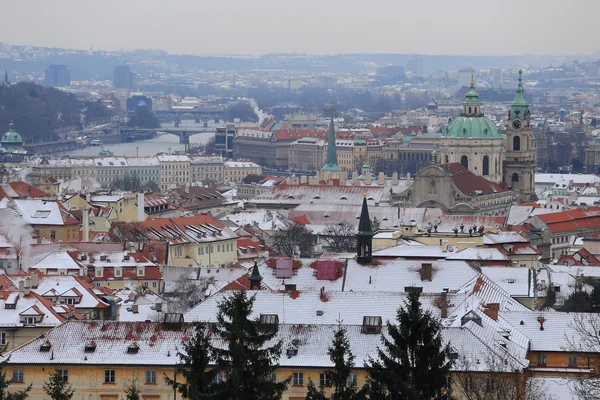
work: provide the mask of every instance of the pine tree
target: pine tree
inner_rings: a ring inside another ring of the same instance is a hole
[[[334,392],[331,400],[354,400],[365,398],[364,390],[358,390],[354,387],[348,386],[348,379],[354,367],[354,361],[355,357],[351,351],[347,335],[346,329],[340,325],[334,335],[332,344],[328,350],[329,355],[334,367],[330,374]]]
[[[323,389],[321,388],[317,389],[312,380],[309,377],[309,381],[307,387],[307,393],[305,399],[306,400],[327,400],[327,398]]]
[[[49,381],[44,382],[43,388],[47,395],[53,400],[69,400],[74,396],[74,391],[70,385],[65,381],[61,375],[58,370],[53,372],[49,376]]]
[[[32,388],[31,384],[23,390],[16,392],[8,392],[8,388],[13,382],[13,380],[8,378],[6,373],[3,369],[8,359],[4,359],[0,364],[0,400],[24,400],[28,398],[28,395]],[[0,358],[4,354],[8,346],[9,345],[0,346]]]
[[[198,322],[194,326],[194,335],[186,342],[184,342],[183,351],[178,353],[181,363],[177,369],[176,374],[182,376],[182,379],[178,381],[165,376],[167,384],[176,389],[186,398],[193,400],[199,400],[207,393],[210,385],[214,377],[214,371],[207,369],[210,359],[209,351],[212,345],[206,324]]]
[[[136,382],[136,380],[133,380],[130,385],[127,386],[125,390],[125,396],[124,400],[141,400],[141,390],[137,387]]]
[[[269,347],[265,344],[276,336],[276,330],[261,329],[261,325],[259,319],[250,319],[254,301],[254,297],[248,298],[245,292],[239,291],[234,293],[220,303],[215,328],[215,336],[222,340],[222,346],[213,346],[211,354],[216,366],[215,368],[221,375],[216,377],[212,392],[211,400],[263,400],[280,399],[289,382],[290,378],[276,383],[274,375],[277,368],[282,346],[281,341]]]
[[[441,335],[441,326],[438,320],[428,311],[422,311],[418,293],[414,292],[409,294],[406,304],[397,310],[397,324],[387,323],[388,338],[382,334],[383,349],[378,347],[377,351],[378,359],[370,358],[367,367],[370,377],[370,400],[402,400],[406,399],[417,400],[423,400],[444,399],[443,393],[451,365],[449,357],[450,351],[449,345],[443,346]]]

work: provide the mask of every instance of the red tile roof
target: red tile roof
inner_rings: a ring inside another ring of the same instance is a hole
[[[505,187],[493,183],[482,177],[476,175],[459,163],[450,163],[446,164],[438,164],[438,166],[452,175],[453,182],[460,191],[466,195],[471,196],[479,194],[483,194],[485,195],[499,193],[508,191]]]
[[[47,197],[51,195],[39,189],[24,182],[20,181],[15,182],[11,182],[6,184],[15,192],[18,198],[22,198],[33,197],[31,198],[40,197]],[[4,189],[0,185],[0,199],[7,197],[14,197],[10,194],[7,194]],[[31,190],[31,193],[28,191]]]

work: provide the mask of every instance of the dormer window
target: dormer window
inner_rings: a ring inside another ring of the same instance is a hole
[[[124,261],[126,261],[130,260],[130,256],[129,255],[125,255],[124,257]]]
[[[279,319],[277,314],[261,314],[259,319],[259,323],[262,329],[267,330],[277,330],[278,326]]]
[[[40,347],[40,352],[49,352],[51,348],[51,344],[47,339]]]
[[[380,334],[382,325],[382,320],[381,316],[364,316],[363,318],[362,333],[369,334]]]
[[[105,255],[101,255],[100,258],[101,261],[105,261],[107,260],[107,256]]]
[[[85,345],[84,352],[87,353],[91,353],[95,352],[96,348],[96,344],[93,340]]]
[[[87,256],[86,254],[82,254],[80,257],[80,260],[83,261],[87,260]]]
[[[139,351],[139,345],[136,343],[132,343],[127,349],[127,354],[137,354]]]

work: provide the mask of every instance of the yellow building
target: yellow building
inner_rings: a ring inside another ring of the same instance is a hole
[[[233,182],[239,183],[248,175],[262,175],[262,167],[254,162],[246,161],[228,161],[224,163],[224,178],[226,184]]]
[[[63,204],[57,201],[32,199],[16,199],[10,204],[14,206],[15,212],[21,217],[23,221],[31,226],[37,237],[38,243],[74,242],[81,240],[79,236],[80,232],[79,221],[67,210]]]
[[[337,159],[338,165],[346,172],[358,171],[364,164],[368,164],[372,170],[377,170],[377,161],[383,158],[385,152],[383,143],[377,139],[369,139],[345,140],[336,139]],[[327,143],[323,147],[323,161],[327,152]]]

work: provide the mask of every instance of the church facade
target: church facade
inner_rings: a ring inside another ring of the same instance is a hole
[[[414,182],[410,189],[401,196],[411,207],[441,208],[450,213],[456,213],[482,215],[503,215],[514,201],[523,202],[535,199],[534,182],[537,164],[535,143],[530,124],[530,113],[529,106],[523,95],[521,71],[519,71],[519,81],[515,98],[509,110],[506,134],[502,133],[495,123],[484,116],[478,94],[475,90],[473,77],[465,99],[462,113],[443,130],[439,148],[439,154],[435,154],[433,165],[424,168],[416,174]]]

